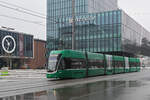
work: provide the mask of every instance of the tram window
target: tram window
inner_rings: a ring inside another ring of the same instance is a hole
[[[134,62],[130,62],[130,67],[135,67],[135,66]]]
[[[71,62],[71,68],[76,69],[85,68],[85,60],[83,59],[72,59]]]
[[[118,68],[119,66],[119,65],[118,61],[114,61],[115,63],[115,68]]]
[[[85,60],[83,59],[76,59],[68,58],[64,58],[65,65],[65,69],[76,69],[85,68]]]
[[[122,61],[114,61],[114,64],[116,68],[123,67],[124,67],[124,62]]]
[[[133,66],[132,62],[129,62],[129,66],[132,67]]]
[[[137,67],[140,67],[140,62],[138,62],[137,65]]]
[[[98,64],[97,67],[100,68],[104,68],[104,61],[103,60],[99,60],[97,64]]]
[[[125,66],[125,62],[123,61],[119,61],[119,67],[124,67]]]
[[[130,62],[129,65],[130,63],[130,67],[136,67],[140,66],[140,63],[134,62]]]
[[[88,60],[88,64],[89,68],[104,68],[104,64],[103,60]]]
[[[134,63],[132,62],[128,63],[130,64],[130,67],[134,67]]]
[[[60,71],[61,70],[65,69],[66,63],[64,59],[61,59],[59,66]]]
[[[114,61],[113,62],[114,67],[117,67],[117,63],[118,62]]]

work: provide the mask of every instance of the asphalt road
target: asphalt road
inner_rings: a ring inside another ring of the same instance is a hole
[[[120,74],[108,76],[103,76],[93,77],[81,79],[58,80],[49,80],[44,77],[38,78],[33,77],[27,78],[23,77],[4,77],[0,79],[0,100],[51,100],[150,100],[150,70],[143,70],[140,72],[131,73],[125,74]]]

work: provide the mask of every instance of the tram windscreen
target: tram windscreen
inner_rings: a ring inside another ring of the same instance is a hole
[[[52,71],[50,72],[56,71],[57,63],[59,60],[59,59],[58,55],[51,55],[49,56],[48,65],[48,71]]]

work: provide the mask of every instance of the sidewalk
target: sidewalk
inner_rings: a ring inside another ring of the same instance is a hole
[[[0,76],[0,78],[46,78],[46,70],[41,69],[43,70],[40,69],[36,70],[38,69],[32,70],[34,69],[19,69],[15,70],[8,70],[8,75],[6,76]]]
[[[28,72],[34,73],[38,73],[43,74],[41,73],[46,73],[46,70],[44,69],[17,69],[15,70],[8,70],[9,72],[14,73],[30,73]]]

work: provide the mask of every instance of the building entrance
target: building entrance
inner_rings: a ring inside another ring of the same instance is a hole
[[[22,65],[22,60],[20,59],[11,59],[5,58],[1,58],[0,61],[0,69],[3,67],[9,67],[9,69],[19,69]]]
[[[0,59],[0,70],[2,67],[6,67],[7,66],[7,62],[6,62],[2,59]]]

